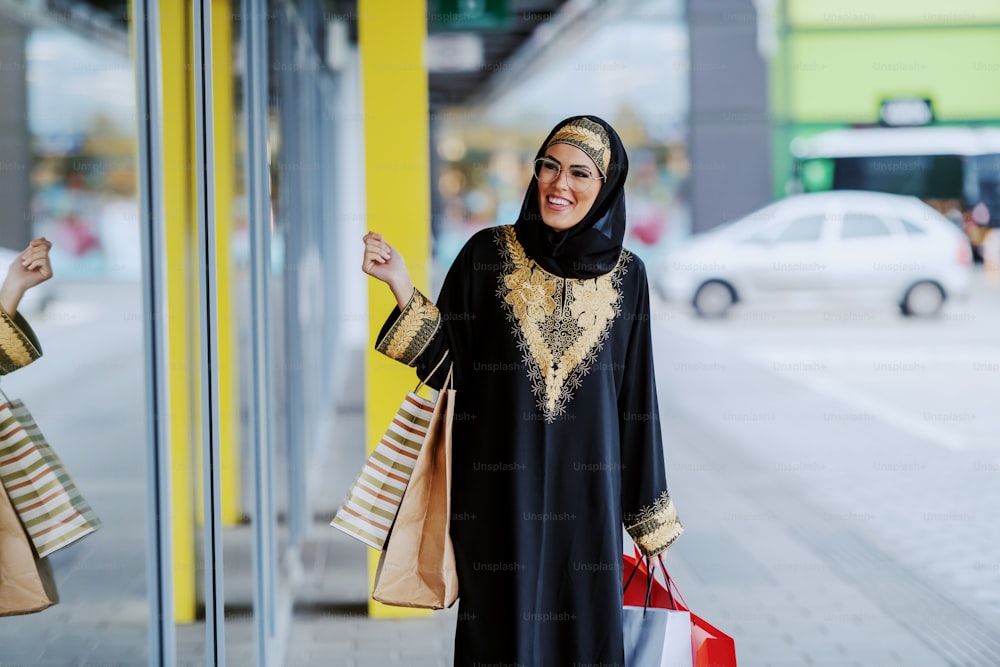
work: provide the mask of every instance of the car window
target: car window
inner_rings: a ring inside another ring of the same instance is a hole
[[[743,244],[764,244],[769,243],[773,234],[773,228],[765,228],[765,229],[757,231],[739,240],[738,243]]]
[[[901,219],[901,223],[903,224],[905,230],[908,235],[923,235],[927,232],[921,227],[905,219]]]
[[[886,236],[890,236],[890,230],[882,219],[869,214],[857,213],[848,213],[843,216],[840,238],[845,239]]]
[[[818,241],[821,235],[822,228],[824,217],[822,214],[798,219],[788,224],[773,240],[778,243],[791,242],[801,242]]]

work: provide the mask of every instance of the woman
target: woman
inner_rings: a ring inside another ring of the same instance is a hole
[[[622,610],[622,524],[647,557],[663,553],[683,531],[667,491],[653,367],[647,279],[642,261],[621,247],[626,225],[623,189],[629,163],[619,136],[606,122],[591,115],[566,119],[553,129],[536,155],[535,170],[516,224],[482,230],[468,241],[449,270],[436,304],[414,289],[403,260],[378,233],[366,234],[363,271],[389,284],[398,304],[380,332],[376,349],[415,368],[422,378],[447,354],[453,366],[457,399],[453,430],[452,535],[458,571],[460,600],[455,643],[455,665],[513,664],[537,667],[623,663]],[[439,387],[447,371],[448,361],[429,381]]]
[[[17,311],[20,302],[27,290],[51,278],[52,272],[48,254],[52,243],[41,237],[30,242],[29,246],[18,256],[17,262],[8,267],[4,280],[0,289],[0,375],[9,373],[30,363],[41,356],[41,349],[33,331],[24,319]]]

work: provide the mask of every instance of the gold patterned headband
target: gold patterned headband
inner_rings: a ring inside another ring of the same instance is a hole
[[[606,130],[597,123],[585,118],[578,118],[564,125],[557,130],[546,147],[559,143],[569,144],[582,150],[595,162],[604,177],[606,176],[610,161],[611,152],[610,141]]]

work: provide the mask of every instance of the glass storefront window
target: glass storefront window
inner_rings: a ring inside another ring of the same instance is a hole
[[[0,8],[0,115],[0,192],[4,201],[0,245],[20,252],[31,238],[43,236],[53,243],[50,255],[54,278],[30,290],[18,309],[36,333],[44,354],[39,360],[4,377],[1,384],[8,397],[21,398],[103,526],[98,531],[48,556],[60,596],[56,605],[38,613],[4,618],[0,624],[1,661],[25,665],[93,663],[147,664],[150,602],[147,587],[147,474],[144,351],[136,153],[137,143],[133,63],[128,54],[128,28],[124,20],[111,16],[105,36],[96,40],[84,20],[71,18],[55,29],[38,2],[18,13]]]

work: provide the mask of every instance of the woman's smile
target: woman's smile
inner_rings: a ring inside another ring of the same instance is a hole
[[[549,208],[555,211],[562,211],[566,210],[573,205],[573,202],[566,198],[554,195],[548,195],[546,199]]]

